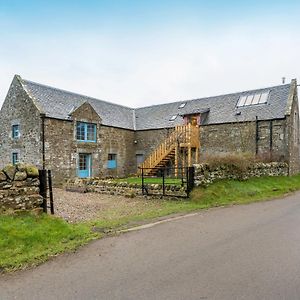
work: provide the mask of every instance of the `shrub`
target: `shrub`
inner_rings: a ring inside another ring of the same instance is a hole
[[[206,163],[211,171],[214,171],[220,169],[227,169],[230,174],[239,179],[244,179],[247,175],[248,170],[255,161],[255,157],[253,155],[246,153],[224,153],[226,154],[212,155],[208,155],[203,158],[201,162]]]

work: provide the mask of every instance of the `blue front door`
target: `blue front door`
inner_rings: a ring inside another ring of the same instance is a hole
[[[84,178],[91,177],[92,174],[91,169],[92,160],[91,159],[91,154],[81,153],[80,152],[79,157],[78,175],[80,178]]]

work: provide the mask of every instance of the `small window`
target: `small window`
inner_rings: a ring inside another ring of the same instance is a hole
[[[251,104],[254,105],[259,103],[259,101],[261,94],[255,94]]]
[[[77,122],[76,133],[76,137],[78,141],[91,142],[96,142],[96,124],[91,123]]]
[[[19,154],[17,152],[13,152],[12,155],[12,164],[14,165],[18,163],[19,163]]]
[[[241,96],[237,105],[238,107],[246,105],[245,104],[245,102],[247,98],[247,96]]]
[[[12,138],[14,139],[18,139],[20,136],[20,125],[12,125]]]
[[[186,103],[186,102],[182,103],[181,103],[178,108],[180,109],[185,107]]]
[[[171,116],[172,117],[168,120],[170,121],[174,121],[177,117],[177,115],[175,115]]]
[[[248,95],[246,101],[244,105],[246,106],[251,105],[253,98],[254,95]]]
[[[117,166],[117,155],[115,154],[108,154],[108,161],[107,168],[110,169],[115,169]]]
[[[266,93],[262,93],[259,101],[259,104],[267,103],[269,92],[264,92]]]

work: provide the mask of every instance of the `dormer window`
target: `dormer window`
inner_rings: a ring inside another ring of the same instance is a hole
[[[246,95],[240,96],[239,100],[237,104],[237,107],[241,107],[253,105],[263,104],[267,103],[269,95],[269,91],[266,91],[268,92],[250,94]]]
[[[179,115],[174,115],[170,117],[169,121],[174,121],[177,117]]]
[[[186,102],[182,103],[181,103],[178,108],[179,109],[184,108],[186,106]]]
[[[96,142],[96,124],[90,123],[81,122],[77,122],[76,129],[76,137],[77,141],[84,142]]]

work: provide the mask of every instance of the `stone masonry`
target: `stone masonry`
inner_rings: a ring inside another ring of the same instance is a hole
[[[38,175],[39,177],[38,169],[32,166],[21,164],[16,166],[10,165],[5,166],[0,172],[0,212],[4,212],[8,210],[27,210],[40,209],[42,199],[39,193],[39,182]]]
[[[194,165],[195,169],[195,186],[206,186],[218,180],[225,179],[242,179],[244,180],[252,177],[273,176],[287,176],[289,171],[289,167],[287,163],[274,162],[272,163],[256,163],[251,165],[244,171],[242,173],[238,172],[234,172],[232,169],[225,165],[221,165],[216,167],[212,167],[206,163]]]

